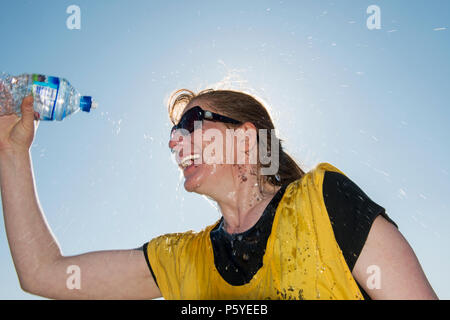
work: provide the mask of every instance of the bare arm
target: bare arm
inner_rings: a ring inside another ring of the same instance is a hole
[[[35,131],[34,117],[31,98],[26,98],[22,104],[22,118],[12,115],[0,116],[0,182],[3,211],[6,232],[13,260],[22,289],[28,292],[50,298],[63,299],[147,299],[161,296],[148,268],[142,251],[134,250],[122,250],[93,252],[75,256],[66,257],[62,255],[57,242],[46,222],[44,215],[40,207],[34,181],[31,158],[29,150]],[[79,272],[80,289],[72,289],[68,280],[73,274],[67,274],[68,266],[75,266]]]
[[[70,257],[60,257],[51,263],[47,262],[39,268],[39,272],[31,282],[27,291],[34,294],[55,299],[150,299],[162,297],[153,279],[143,256],[142,250],[115,250],[108,251],[92,252]]]
[[[397,228],[381,216],[377,216],[371,228],[366,242],[353,270],[353,274],[359,283],[372,299],[400,299],[404,300],[415,299],[438,299],[427,279],[413,250]]]

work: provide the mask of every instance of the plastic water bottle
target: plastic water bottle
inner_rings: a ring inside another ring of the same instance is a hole
[[[66,79],[38,74],[24,74],[17,76],[13,76],[3,73],[0,76],[0,115],[3,115],[15,113],[21,115],[20,107],[23,98],[31,94],[34,96],[34,110],[40,114],[40,120],[49,120],[47,121],[57,120],[61,121],[66,117],[81,110],[87,112],[97,107],[96,102],[89,96],[82,96]]]

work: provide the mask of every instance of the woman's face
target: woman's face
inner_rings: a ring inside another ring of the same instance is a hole
[[[213,196],[220,192],[221,188],[225,189],[227,181],[232,177],[231,172],[231,165],[226,163],[226,131],[227,127],[224,123],[205,120],[201,123],[201,128],[196,129],[187,136],[182,136],[178,130],[172,136],[169,142],[169,146],[175,154],[176,161],[185,178],[184,186],[187,191]],[[203,110],[214,112],[204,101],[196,100],[188,104],[182,114],[195,106],[200,106]],[[183,159],[190,155],[194,155],[199,158],[191,161],[190,165],[186,167],[182,165]]]

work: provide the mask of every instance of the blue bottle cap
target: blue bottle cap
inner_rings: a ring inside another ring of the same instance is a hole
[[[92,97],[88,96],[82,96],[80,99],[80,108],[81,110],[86,112],[90,112],[90,111],[92,104]]]

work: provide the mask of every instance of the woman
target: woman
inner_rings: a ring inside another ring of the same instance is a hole
[[[7,236],[21,286],[27,292],[51,298],[70,299],[112,298],[144,299],[160,297],[171,299],[437,299],[413,251],[381,207],[374,203],[344,174],[330,164],[322,163],[307,174],[286,154],[276,138],[263,132],[274,128],[266,109],[255,98],[242,92],[206,90],[198,94],[185,90],[174,92],[169,105],[169,114],[174,125],[169,144],[185,177],[184,187],[188,191],[204,195],[216,201],[222,214],[222,219],[198,233],[190,232],[164,235],[151,240],[138,250],[118,250],[87,253],[75,256],[63,256],[46,223],[35,192],[30,153],[35,127],[31,96],[23,100],[22,118],[12,115],[0,117],[0,179]],[[82,273],[81,287],[75,291],[67,288],[67,267],[77,265]],[[246,133],[245,137],[236,135],[238,143],[229,145],[224,139],[233,130]],[[277,169],[271,172],[272,164],[261,153],[264,146],[269,149],[267,154]],[[238,161],[238,154],[242,154],[246,161]],[[250,161],[256,150],[256,162]],[[204,155],[204,161],[198,161]]]

